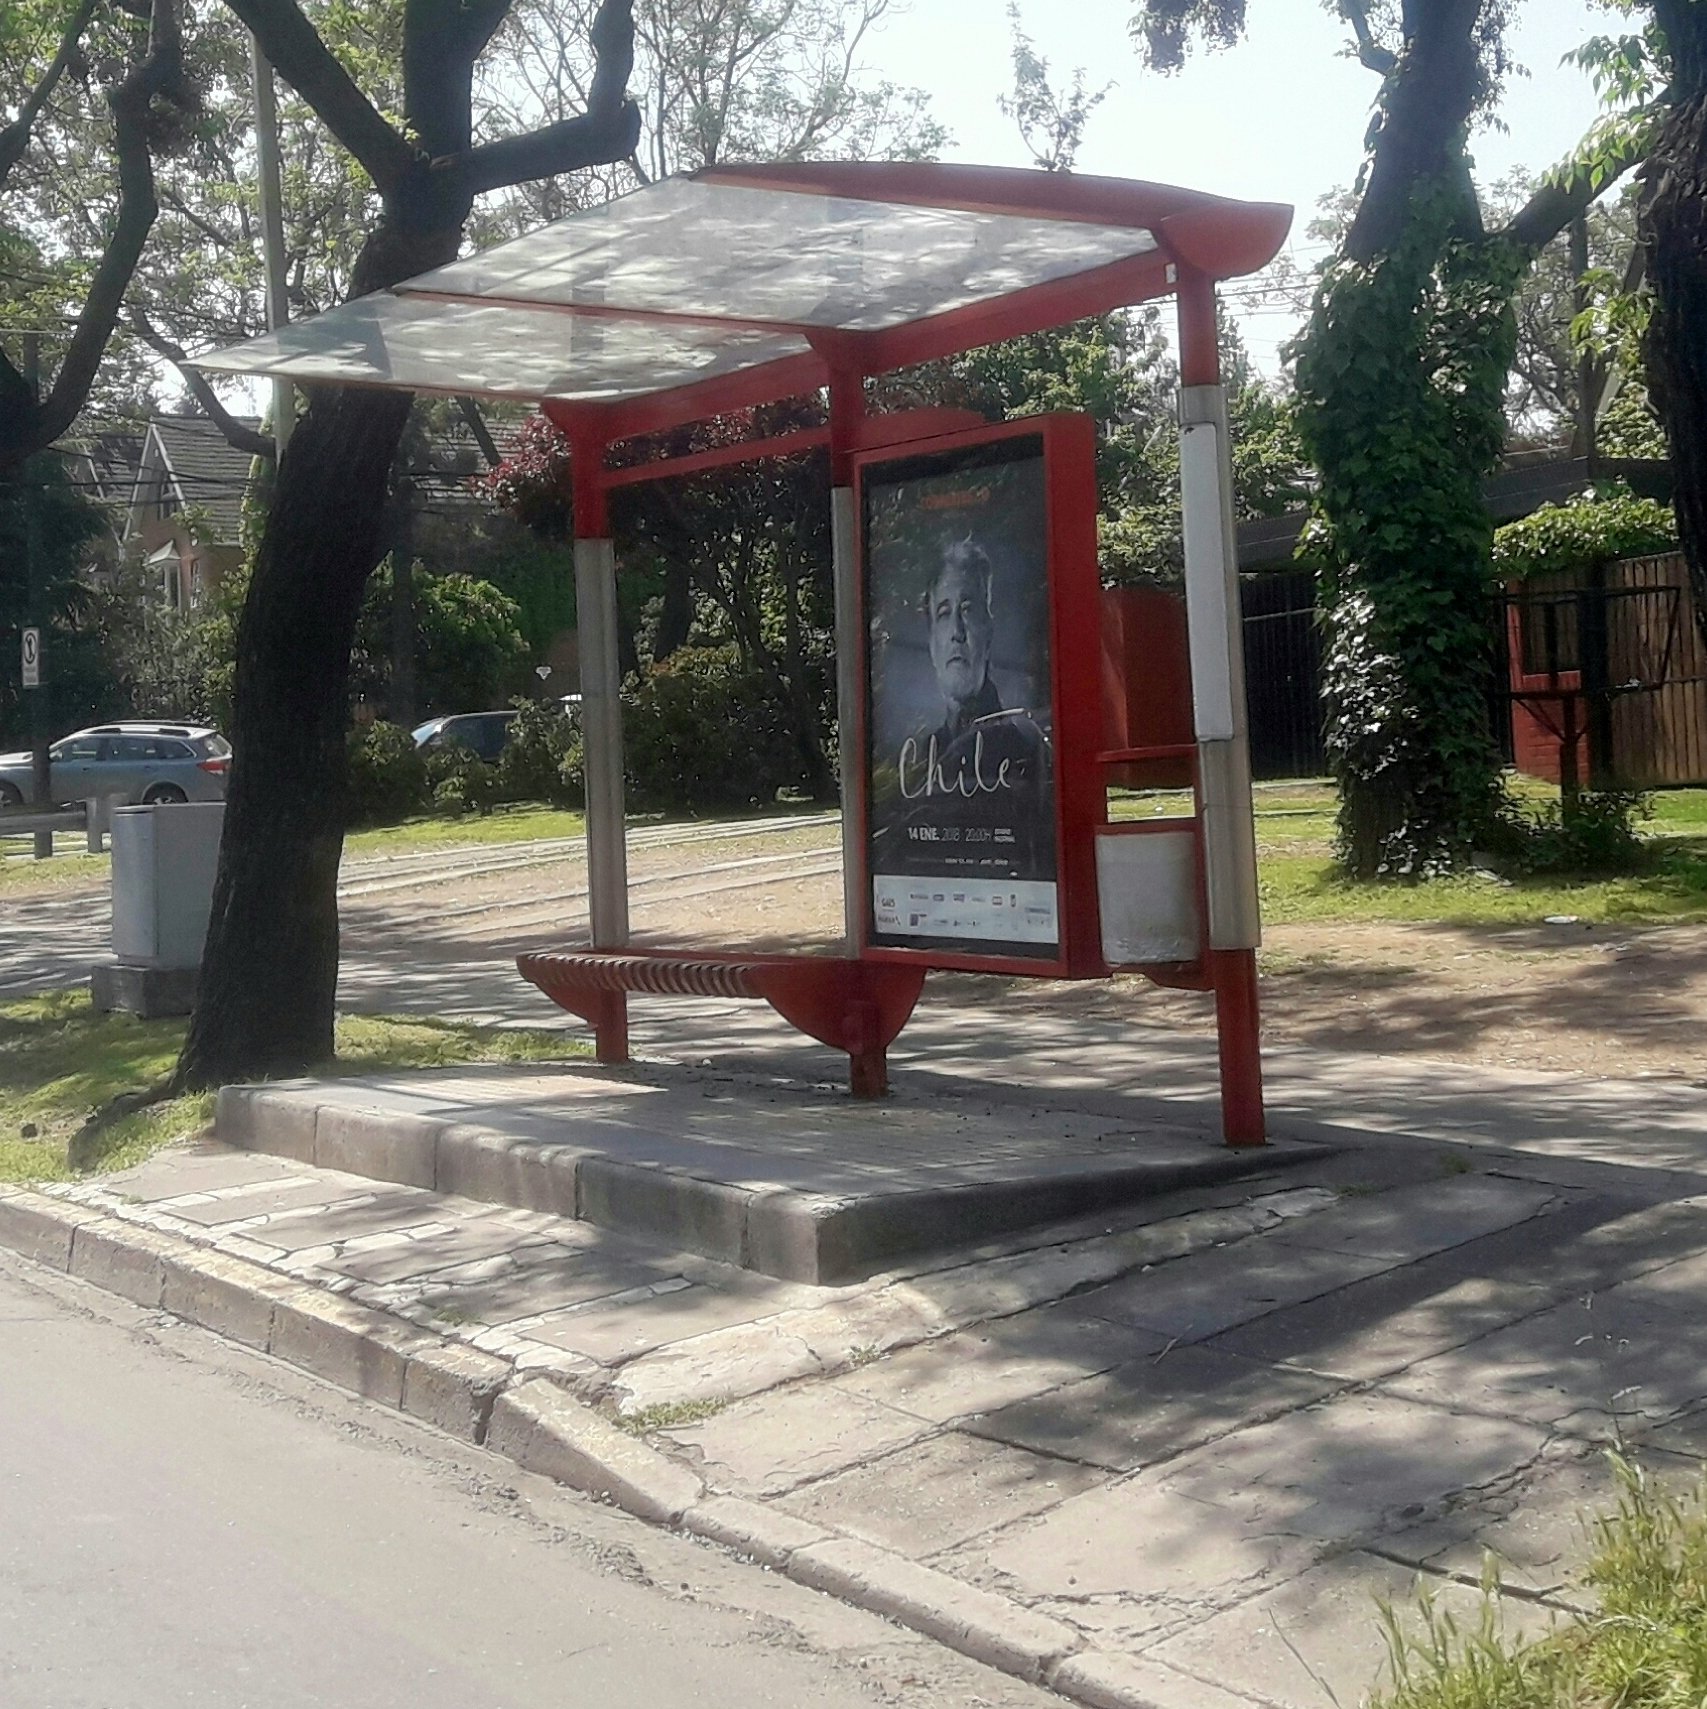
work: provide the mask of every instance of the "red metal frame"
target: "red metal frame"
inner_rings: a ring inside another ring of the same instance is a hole
[[[1043,439],[1051,642],[1052,717],[1056,778],[1057,908],[1061,951],[1051,959],[873,944],[874,920],[868,838],[869,640],[866,623],[860,623],[858,673],[862,686],[853,751],[860,756],[861,957],[949,970],[1000,972],[1059,978],[1102,977],[1093,831],[1105,816],[1095,760],[1101,738],[1099,592],[1096,558],[1096,491],[1094,427],[1084,415],[1054,413],[907,442],[901,446],[854,454],[849,460],[855,495],[856,576],[859,610],[866,611],[863,476],[899,458],[924,457],[1012,439]]]

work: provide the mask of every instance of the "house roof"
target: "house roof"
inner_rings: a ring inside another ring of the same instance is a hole
[[[201,510],[208,517],[212,539],[220,543],[235,542],[240,534],[242,499],[252,472],[253,454],[232,447],[219,427],[210,419],[200,416],[157,416],[149,421],[150,438],[158,445],[164,465],[184,506]],[[259,428],[258,418],[236,417],[245,427]]]
[[[1290,224],[1291,209],[1130,180],[935,163],[865,162],[727,166],[661,182],[252,341],[197,358],[209,370],[427,392],[465,393],[543,404],[559,423],[572,416],[612,438],[658,430],[822,387],[833,368],[877,374],[1172,292],[1183,273],[1216,280],[1256,270],[1274,256]]]

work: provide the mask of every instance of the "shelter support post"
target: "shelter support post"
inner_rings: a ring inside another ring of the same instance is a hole
[[[1181,346],[1181,473],[1187,611],[1204,844],[1209,957],[1215,992],[1224,1137],[1230,1146],[1265,1142],[1256,959],[1260,922],[1227,418],[1217,350],[1213,283],[1189,272],[1178,281]]]
[[[602,480],[605,447],[601,441],[574,439],[571,453],[578,650],[580,675],[590,930],[594,950],[622,950],[629,939],[623,758],[615,555]],[[628,1059],[626,993],[604,993],[593,1022],[599,1060],[618,1063]]]
[[[834,604],[838,756],[844,920],[844,954],[857,955],[862,947],[867,904],[861,880],[865,869],[862,800],[858,773],[862,727],[862,685],[859,672],[861,609],[856,540],[856,524],[851,458],[856,425],[864,413],[864,381],[858,372],[837,369],[830,380],[831,450],[831,523]]]

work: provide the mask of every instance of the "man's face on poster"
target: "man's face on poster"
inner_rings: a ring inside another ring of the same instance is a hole
[[[993,624],[990,603],[989,563],[976,548],[951,547],[928,593],[929,650],[938,686],[951,708],[970,700],[984,685],[990,652]]]

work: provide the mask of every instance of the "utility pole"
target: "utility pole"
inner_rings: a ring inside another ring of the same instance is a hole
[[[39,488],[25,464],[21,470],[27,587],[25,626],[38,635],[35,683],[24,690],[29,705],[32,758],[32,805],[45,812],[51,805],[49,671],[46,577],[38,533]],[[22,337],[23,375],[33,403],[40,400],[40,336],[32,331]],[[37,831],[34,836],[34,858],[50,858],[53,852],[52,831]]]
[[[267,328],[275,331],[289,320],[282,206],[282,191],[277,110],[272,69],[255,37],[251,35],[251,61],[257,153],[259,204],[266,285]],[[294,421],[294,389],[288,380],[273,380],[273,437],[278,459],[283,456]]]

